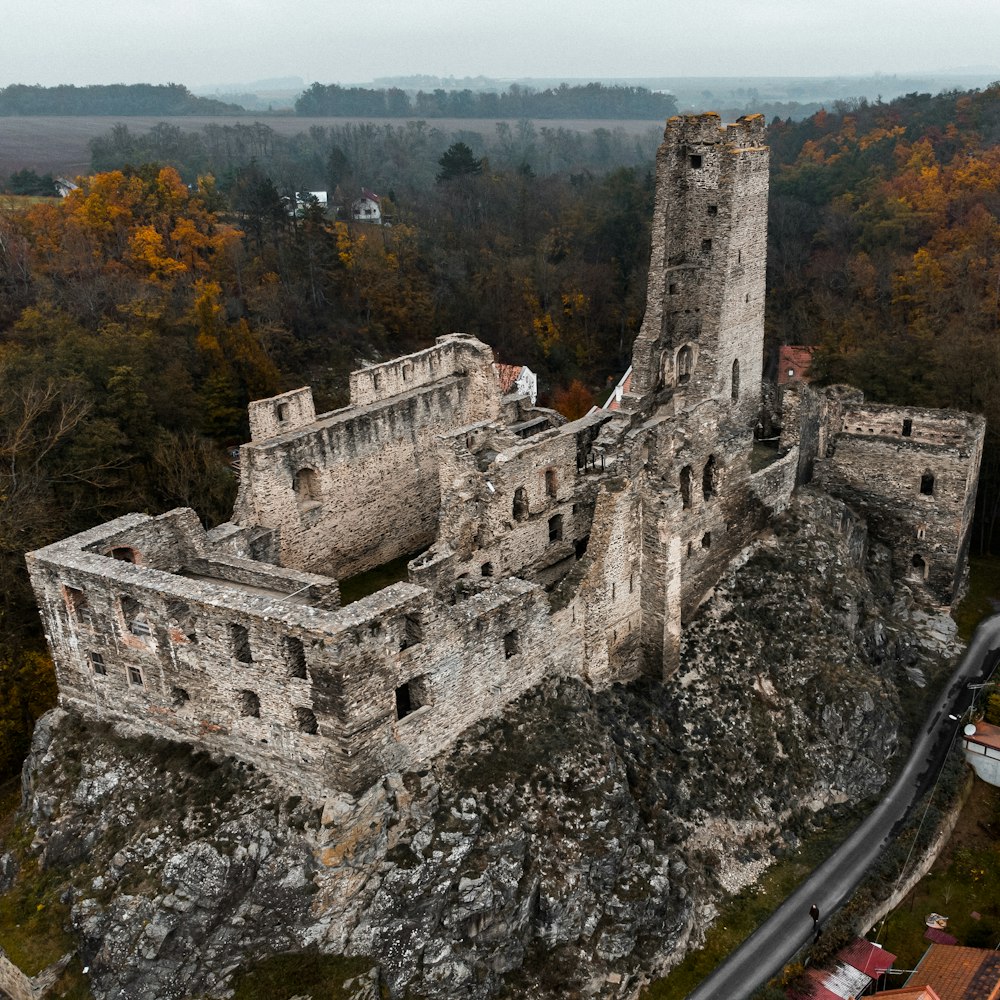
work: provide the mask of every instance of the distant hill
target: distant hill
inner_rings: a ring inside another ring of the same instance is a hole
[[[47,87],[36,85],[13,84],[0,90],[0,116],[22,116],[55,115],[67,116],[136,115],[178,116],[191,115],[228,115],[244,113],[245,109],[239,105],[193,95],[185,86],[178,84],[155,85],[151,84],[120,84],[84,86],[62,85]]]

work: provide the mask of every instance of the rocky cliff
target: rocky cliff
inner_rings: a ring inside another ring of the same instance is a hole
[[[469,730],[454,749],[419,772],[389,776],[358,799],[303,800],[242,765],[54,712],[39,725],[25,774],[21,846],[0,858],[0,876],[15,889],[38,864],[53,897],[59,898],[95,998],[160,999],[225,995],[235,969],[274,953],[315,951],[369,957],[373,972],[350,979],[342,995],[441,998],[631,996],[643,977],[667,968],[701,937],[720,899],[754,880],[771,860],[796,842],[817,809],[874,794],[886,781],[916,687],[942,674],[956,649],[951,621],[920,610],[904,587],[889,585],[887,553],[869,544],[864,525],[839,503],[805,492],[686,628],[681,670],[668,684],[649,680],[596,693],[577,681],[550,681],[521,698],[498,719]]]

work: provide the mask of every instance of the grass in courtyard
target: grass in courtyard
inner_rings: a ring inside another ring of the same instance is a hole
[[[859,813],[833,822],[824,830],[803,841],[795,857],[779,860],[767,870],[757,885],[749,887],[722,906],[721,911],[708,933],[703,947],[691,953],[664,978],[651,983],[641,994],[642,1000],[677,1000],[688,995],[696,987],[773,913],[789,894],[846,839],[863,814]]]
[[[877,940],[897,956],[896,968],[913,969],[927,948],[925,917],[933,912],[949,917],[947,932],[956,937],[960,945],[993,948],[1000,942],[1000,788],[994,788],[977,779],[965,804],[951,839],[929,872],[897,909],[890,913]]]
[[[371,570],[340,581],[341,604],[344,606],[357,601],[397,582],[405,582],[408,578],[407,567],[409,562],[421,553],[415,552],[398,558]]]
[[[769,441],[754,440],[750,460],[751,473],[757,473],[780,458],[777,440]]]
[[[345,988],[345,983],[369,973],[375,964],[369,959],[361,957],[351,958],[308,952],[272,956],[238,972],[233,982],[235,991],[233,1000],[289,1000],[293,997],[306,995],[327,1000],[348,1000],[358,992],[356,988]]]
[[[996,602],[1000,602],[1000,557],[992,556],[972,556],[970,560],[970,574],[968,594],[955,611],[955,619],[957,623],[959,635],[963,641],[968,642],[980,621],[997,610]]]

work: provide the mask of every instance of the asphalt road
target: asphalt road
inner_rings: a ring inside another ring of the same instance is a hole
[[[978,628],[969,647],[914,743],[906,766],[884,798],[835,853],[809,876],[775,913],[688,996],[687,1000],[744,1000],[781,969],[813,935],[813,924],[808,911],[814,902],[819,908],[822,922],[846,901],[865,873],[889,841],[897,824],[934,780],[961,722],[949,718],[949,714],[961,716],[971,703],[973,695],[966,686],[988,674],[1000,651],[1000,614],[985,620]]]

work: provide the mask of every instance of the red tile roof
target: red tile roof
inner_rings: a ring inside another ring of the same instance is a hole
[[[782,345],[779,350],[778,375],[778,384],[782,385],[793,379],[808,380],[814,348],[810,347],[789,345]]]
[[[501,393],[507,394],[513,391],[515,387],[517,379],[523,370],[523,366],[494,363],[494,367],[496,368],[499,378]]]
[[[985,949],[931,944],[912,976],[917,982],[932,984],[941,1000],[998,1000],[1000,996],[1000,953]]]
[[[879,1000],[883,998],[893,998],[893,1000],[943,1000],[929,984],[925,986],[915,986],[881,992],[877,996]]]
[[[897,956],[877,945],[862,939],[857,939],[838,953],[837,959],[875,979],[894,964]]]
[[[982,721],[975,723],[976,729],[974,735],[963,735],[963,738],[971,742],[996,749],[1000,749],[1000,726],[996,726]]]

